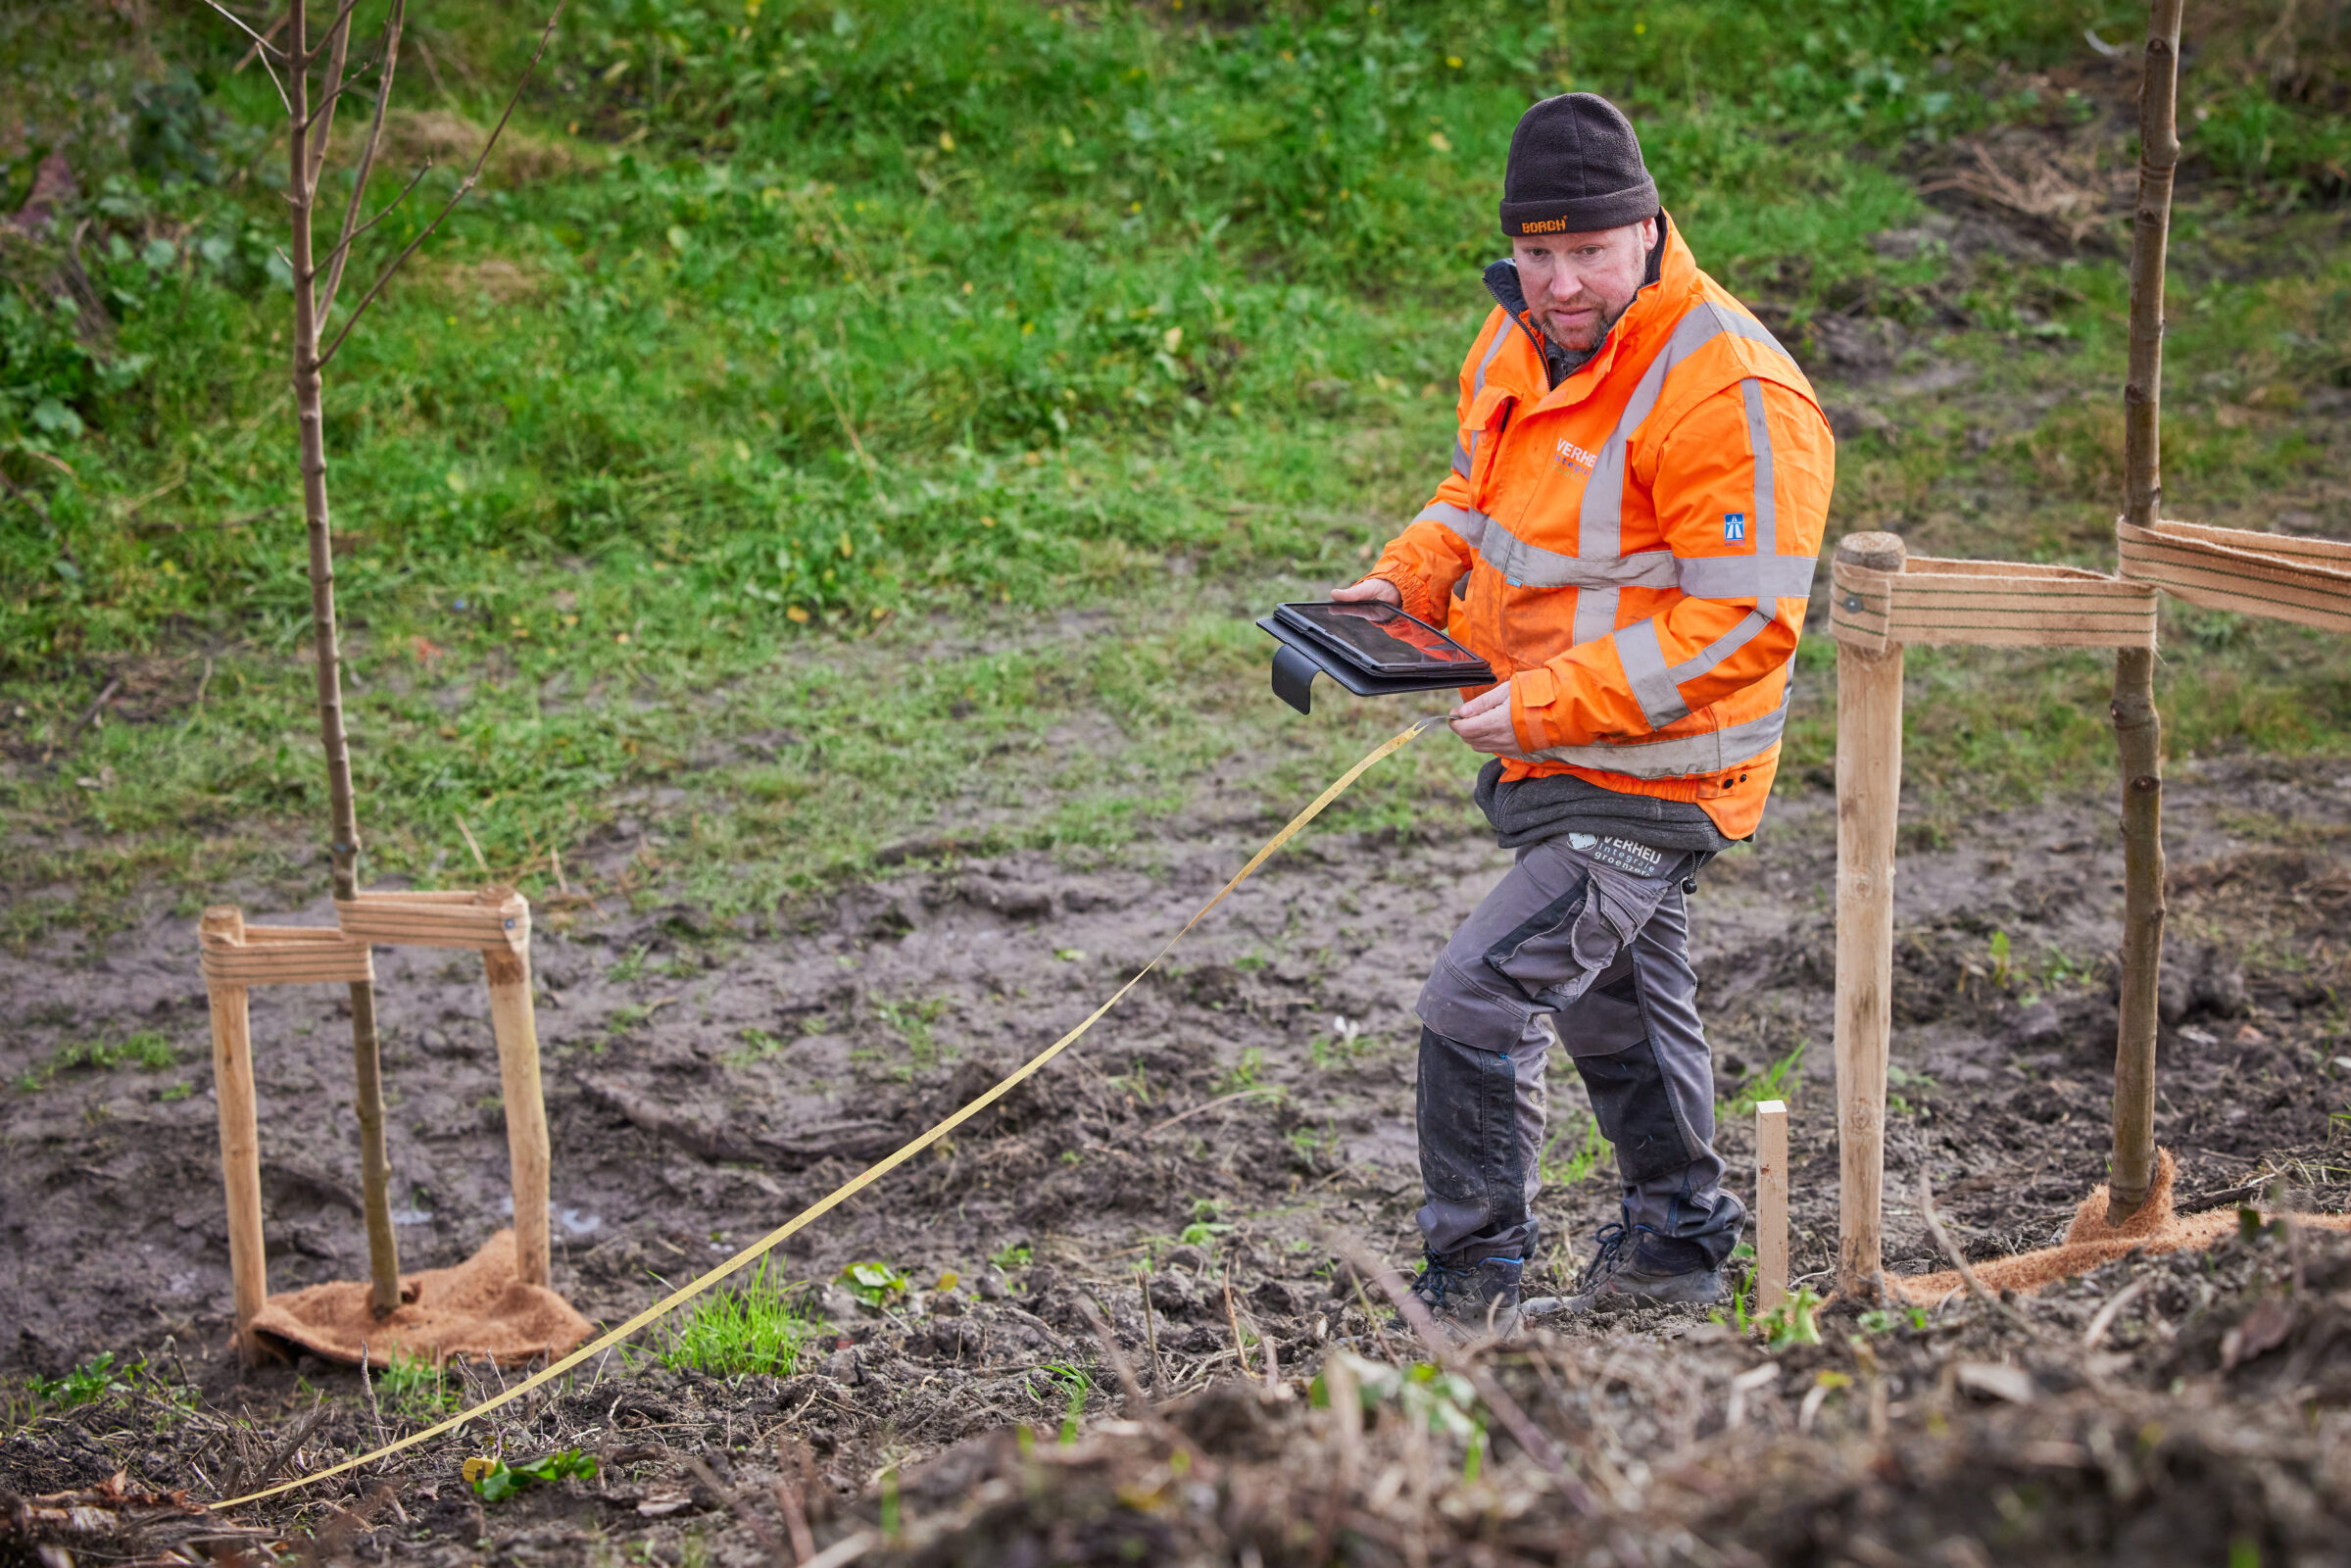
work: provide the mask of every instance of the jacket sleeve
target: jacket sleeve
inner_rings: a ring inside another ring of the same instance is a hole
[[[1645,737],[1785,667],[1795,650],[1821,544],[1834,479],[1834,447],[1826,421],[1808,398],[1776,382],[1751,376],[1697,401],[1657,444],[1649,485],[1664,537],[1674,558],[1680,594],[1656,613],[1511,676],[1513,719],[1525,751]]]
[[[1455,584],[1471,569],[1478,514],[1472,505],[1472,458],[1467,445],[1476,367],[1488,361],[1487,349],[1494,333],[1508,330],[1508,318],[1496,307],[1464,361],[1458,380],[1457,424],[1450,468],[1432,499],[1397,537],[1389,543],[1367,576],[1387,579],[1400,590],[1403,611],[1435,626],[1445,627]]]

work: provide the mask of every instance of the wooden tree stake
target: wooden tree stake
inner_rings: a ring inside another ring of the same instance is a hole
[[[549,1205],[551,1148],[544,1102],[528,950],[485,949],[483,955],[488,984],[493,1028],[500,1058],[503,1102],[510,1152],[517,1278],[523,1283],[543,1287],[549,1285],[551,1256]]]
[[[266,1262],[261,1197],[257,1103],[251,1052],[247,986],[208,980],[220,1156],[225,1195],[237,1347],[247,1365],[257,1360],[260,1348],[249,1328],[267,1300]],[[200,928],[202,937],[235,943],[244,940],[242,911],[233,906],[215,906],[204,911]]]
[[[2157,995],[2165,918],[2161,723],[2153,693],[2153,653],[2126,649],[2117,654],[2112,707],[2121,773],[2121,813],[2125,859],[2125,901],[2115,1081],[2113,1152],[2107,1220],[2118,1225],[2143,1205],[2155,1175],[2154,1110]],[[2129,376],[2126,387],[2125,520],[2145,528],[2161,518],[2160,419],[2165,270],[2174,177],[2180,151],[2177,135],[2178,61],[2183,0],[2152,0],[2140,102],[2140,173],[2131,263]]]
[[[1788,1122],[1785,1102],[1774,1100],[1756,1103],[1757,1210],[1757,1267],[1754,1310],[1758,1315],[1769,1311],[1786,1300],[1789,1269]]]
[[[1838,857],[1837,880],[1835,1039],[1840,1162],[1838,1290],[1849,1298],[1874,1301],[1882,1298],[1882,1201],[1885,1113],[1890,1023],[1893,870],[1901,765],[1903,648],[1895,642],[1874,655],[1844,642],[1838,646],[1837,786]],[[1888,532],[1848,534],[1837,547],[1837,560],[1873,570],[1900,573],[1905,560],[1904,542]]]

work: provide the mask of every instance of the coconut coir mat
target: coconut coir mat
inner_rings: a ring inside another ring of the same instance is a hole
[[[502,1230],[462,1265],[403,1275],[403,1306],[379,1320],[372,1313],[367,1282],[332,1282],[270,1297],[251,1325],[258,1334],[337,1362],[390,1365],[396,1357],[440,1362],[454,1356],[516,1364],[568,1352],[588,1337],[593,1327],[555,1292],[516,1279],[513,1230]]]
[[[2031,1293],[2057,1281],[2083,1273],[2137,1250],[2151,1255],[2211,1247],[2238,1230],[2238,1213],[2233,1206],[2181,1215],[2175,1212],[2175,1161],[2169,1151],[2159,1151],[2158,1168],[2147,1201],[2118,1228],[2106,1222],[2107,1188],[2101,1184],[2080,1205],[2064,1241],[2054,1247],[1971,1264],[1972,1270],[1987,1289]],[[1891,1294],[1919,1304],[1933,1304],[1965,1288],[1961,1276],[1955,1270],[1916,1276],[1886,1276]],[[2351,1215],[2296,1214],[2296,1222],[2351,1233]]]

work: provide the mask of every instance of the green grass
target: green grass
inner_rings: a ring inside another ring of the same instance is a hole
[[[384,1407],[409,1420],[433,1421],[462,1405],[463,1392],[449,1383],[444,1366],[429,1359],[402,1354],[382,1371],[371,1374],[377,1398]]]
[[[1981,133],[2101,126],[2116,149],[2129,86],[2080,37],[2128,38],[2142,9],[2119,0],[1521,4],[1158,8],[580,0],[490,175],[330,368],[326,425],[367,872],[471,881],[461,813],[500,874],[552,893],[556,856],[598,899],[682,899],[733,915],[902,859],[1042,846],[1081,857],[1123,845],[1207,783],[1295,804],[1402,714],[1336,701],[1304,725],[1272,709],[1250,610],[1351,574],[1442,471],[1453,368],[1480,316],[1501,154],[1525,100],[1572,84],[1618,96],[1702,263],[1805,345],[1834,315],[1893,321],[1908,335],[1891,382],[1833,395],[1889,416],[1843,444],[1833,532],[1893,525],[1923,552],[2111,564],[2126,292],[2118,256],[2093,249],[2049,265],[1878,243],[1932,220],[1917,185]],[[20,204],[40,155],[66,147],[80,184],[65,223],[107,322],[71,318],[40,281],[68,264],[64,243],[11,240],[0,295],[1,941],[240,883],[291,899],[317,893],[325,807],[303,653],[308,619],[285,377],[272,98],[225,24],[192,9],[132,26],[104,10],[32,3],[0,20],[0,121],[32,130],[0,152],[0,202]],[[2168,367],[2167,495],[2177,515],[2347,533],[2338,394],[2351,377],[2351,262],[2334,239],[2346,156],[2344,26],[2329,14],[2286,24],[2197,7]],[[1914,652],[1908,761],[1934,818],[2108,769],[2102,660],[1971,650]],[[2336,641],[2168,606],[2162,692],[2174,753],[2345,751],[2351,672]],[[465,0],[420,16],[379,199],[426,153],[438,167],[367,243],[371,261],[406,243],[536,36],[509,10]],[[1473,760],[1438,739],[1396,757],[1325,820],[1340,830],[1455,820]],[[1796,788],[1829,755],[1831,649],[1814,640],[1783,778]],[[1904,389],[1933,364],[1965,368],[1962,387]],[[583,873],[592,846],[637,849],[617,872]],[[71,734],[111,679],[121,704]]]
[[[805,1351],[820,1348],[831,1328],[819,1318],[808,1314],[789,1292],[769,1282],[765,1258],[741,1285],[699,1297],[682,1319],[667,1320],[664,1342],[655,1355],[661,1365],[674,1369],[692,1369],[722,1377],[758,1371],[780,1377],[793,1375]]]
[[[1546,1186],[1557,1188],[1575,1186],[1601,1169],[1612,1157],[1613,1147],[1600,1131],[1596,1116],[1587,1111],[1584,1126],[1576,1135],[1576,1143],[1563,1159],[1553,1157],[1561,1140],[1569,1136],[1570,1129],[1564,1126],[1553,1132],[1545,1144],[1539,1162],[1543,1181]]]
[[[1791,1099],[1802,1074],[1803,1061],[1809,1046],[1809,1040],[1799,1039],[1788,1054],[1770,1062],[1734,1089],[1727,1100],[1718,1102],[1715,1108],[1717,1123],[1734,1118],[1750,1116],[1760,1102]]]
[[[118,1041],[95,1040],[68,1044],[15,1080],[17,1090],[33,1094],[50,1086],[60,1075],[84,1070],[104,1072],[127,1065],[148,1072],[161,1071],[177,1063],[177,1054],[167,1037],[153,1031],[136,1031]]]

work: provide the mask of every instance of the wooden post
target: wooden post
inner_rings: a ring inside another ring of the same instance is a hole
[[[2154,1112],[2157,996],[2165,918],[2161,722],[2153,697],[2153,651],[2133,648],[2117,653],[2112,708],[2120,762],[2125,892],[2108,1221],[2118,1225],[2143,1205],[2155,1175]],[[2150,527],[2161,518],[2160,418],[2165,269],[2173,184],[2180,149],[2177,134],[2178,59],[2183,0],[2152,0],[2140,101],[2140,173],[2132,251],[2129,370],[2126,388],[2126,520]]]
[[[549,1208],[551,1150],[543,1095],[526,930],[519,944],[483,949],[493,1027],[500,1059],[503,1104],[508,1133],[514,1216],[516,1276],[522,1283],[544,1287],[550,1283],[551,1249]],[[495,887],[482,894],[485,903],[504,904],[513,890]]]
[[[1842,642],[1838,646],[1837,730],[1836,774],[1838,851],[1836,921],[1835,1047],[1840,1158],[1838,1290],[1848,1298],[1876,1301],[1882,1298],[1882,1200],[1886,1066],[1889,1046],[1893,872],[1901,762],[1903,650],[1898,642],[1874,655]],[[1848,534],[1837,547],[1837,560],[1876,571],[1900,572],[1906,560],[1904,542],[1888,532]]]
[[[1787,1112],[1785,1102],[1774,1100],[1756,1103],[1757,1210],[1757,1269],[1754,1310],[1760,1316],[1786,1299],[1789,1269],[1789,1253]]]
[[[221,1166],[225,1194],[237,1345],[242,1358],[251,1365],[260,1354],[250,1327],[267,1300],[266,1260],[261,1200],[257,1104],[250,1043],[248,990],[244,985],[208,981]],[[241,944],[245,933],[241,910],[231,906],[206,908],[199,929],[204,943]]]

